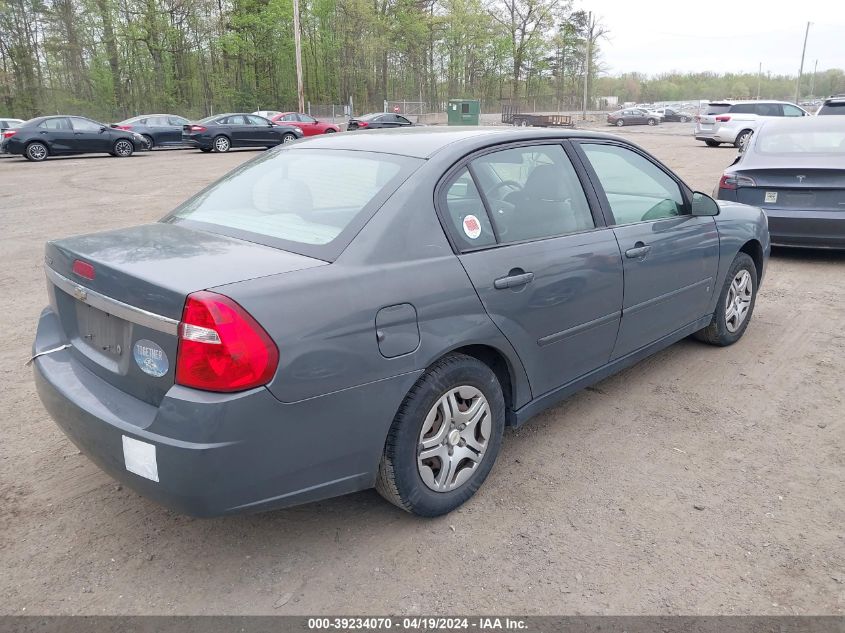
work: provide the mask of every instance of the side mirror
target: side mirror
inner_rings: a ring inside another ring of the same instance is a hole
[[[101,126],[99,132],[101,133],[106,132],[108,128],[105,126]]]
[[[717,216],[721,212],[718,204],[712,197],[700,192],[694,192],[692,197],[691,214],[694,216]]]

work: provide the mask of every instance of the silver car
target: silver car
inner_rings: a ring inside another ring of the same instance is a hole
[[[732,144],[740,149],[764,120],[780,117],[797,117],[810,116],[807,111],[793,103],[778,101],[750,101],[730,101],[712,102],[696,120],[694,135],[697,140],[704,141],[709,147],[716,147],[723,143]]]

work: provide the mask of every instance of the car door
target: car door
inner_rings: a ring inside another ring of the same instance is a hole
[[[586,194],[575,168],[560,143],[547,144],[513,146],[484,153],[456,170],[438,191],[438,207],[459,253],[459,258],[490,317],[518,351],[529,377],[535,398],[608,363],[619,326],[622,301],[622,262],[613,231],[603,226],[594,193]]]
[[[692,216],[690,212],[690,193],[674,176],[643,153],[630,146],[611,141],[583,140],[578,146],[603,205],[607,219],[619,243],[624,267],[624,297],[621,326],[613,355],[614,359],[624,356],[694,322],[707,314],[712,299],[719,258],[719,239],[714,217]]]
[[[67,117],[57,117],[44,120],[38,126],[38,139],[44,142],[49,148],[50,152],[54,154],[63,153],[70,153],[80,150],[75,150],[75,138],[73,128],[70,121]]]
[[[79,117],[69,117],[73,127],[74,141],[74,151],[90,153],[108,152],[112,150],[112,137],[107,131],[109,128],[93,121]]]
[[[168,144],[181,144],[182,140],[182,130],[184,125],[189,123],[188,120],[180,117],[172,116],[168,116],[166,119],[166,132],[164,136]]]
[[[320,133],[318,122],[315,118],[303,113],[299,113],[297,116],[298,120],[294,123],[302,129],[304,136],[312,136]]]
[[[406,127],[414,125],[410,120],[402,116],[398,115],[394,115],[395,121],[398,127]]]
[[[255,146],[273,146],[281,142],[281,134],[278,128],[268,119],[255,115],[243,115],[249,126],[249,131],[250,143]]]

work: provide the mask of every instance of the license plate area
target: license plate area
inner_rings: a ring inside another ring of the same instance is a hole
[[[815,194],[812,192],[786,192],[784,199],[784,206],[796,208],[802,208],[806,209],[811,208],[815,205]]]
[[[93,361],[108,369],[117,373],[125,373],[130,352],[129,339],[130,328],[128,322],[115,316],[81,302],[75,300],[78,339],[74,343],[78,350]]]

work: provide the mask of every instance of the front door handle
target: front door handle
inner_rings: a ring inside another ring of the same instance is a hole
[[[648,254],[651,249],[651,245],[647,245],[640,241],[635,243],[634,247],[629,249],[625,251],[625,256],[632,259],[643,258]]]
[[[531,282],[534,278],[534,272],[524,272],[520,269],[511,270],[507,276],[494,280],[494,288],[499,289],[504,289],[522,286]]]

